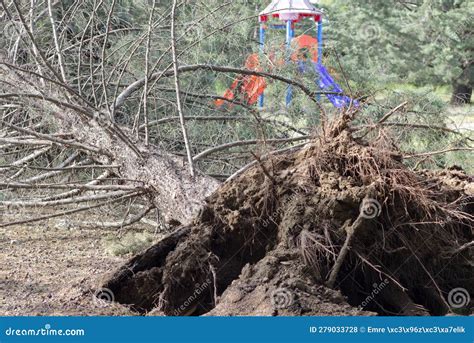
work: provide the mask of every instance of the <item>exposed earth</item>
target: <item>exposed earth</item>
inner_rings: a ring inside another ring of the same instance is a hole
[[[108,303],[95,299],[94,294],[101,280],[107,272],[116,268],[126,261],[126,257],[115,257],[107,254],[103,246],[103,232],[99,229],[76,229],[54,225],[59,222],[50,221],[48,226],[42,223],[4,228],[0,228],[0,293],[0,315],[5,316],[46,315],[50,316],[93,315],[135,315],[127,307],[114,303]]]

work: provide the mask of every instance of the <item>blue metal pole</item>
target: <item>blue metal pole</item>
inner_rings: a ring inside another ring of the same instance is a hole
[[[323,51],[323,25],[322,18],[321,16],[318,22],[317,32],[318,46],[318,64],[320,64],[322,63]]]
[[[286,34],[287,54],[287,62],[289,62],[291,58],[291,42],[293,38],[294,34],[292,24],[293,26],[293,22],[289,19],[286,24]],[[286,105],[288,108],[291,103],[292,99],[292,87],[288,86],[287,90],[286,99]]]
[[[322,63],[323,51],[323,28],[322,15],[319,19],[317,26],[317,30],[318,50],[318,60],[317,58],[318,65],[321,65]],[[317,101],[319,101],[321,100],[321,96],[319,93],[317,96]]]
[[[259,39],[260,37],[260,51],[262,55],[264,53],[265,43],[265,27],[263,23],[261,23],[260,26]],[[263,92],[259,97],[258,102],[259,107],[262,108],[263,108],[264,104],[264,99],[265,97]]]

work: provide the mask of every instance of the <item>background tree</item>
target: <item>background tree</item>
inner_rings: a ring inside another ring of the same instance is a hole
[[[325,1],[330,23],[330,37],[331,45],[341,56],[341,62],[348,70],[351,80],[368,82],[367,73],[371,74],[370,82],[377,85],[400,81],[413,83],[417,85],[453,85],[452,103],[470,103],[474,81],[473,59],[474,39],[473,30],[474,8],[472,0],[451,0],[385,1],[366,1],[360,0],[348,1]]]

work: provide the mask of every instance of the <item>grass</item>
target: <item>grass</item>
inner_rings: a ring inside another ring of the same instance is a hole
[[[105,250],[107,254],[114,256],[121,256],[129,254],[136,254],[151,246],[153,242],[157,237],[151,233],[147,232],[127,232],[123,237],[119,237],[110,235],[103,240],[103,245]]]
[[[451,127],[452,126],[463,130],[474,130],[474,105],[470,105],[462,106],[449,106],[448,111],[449,119],[453,122],[447,124]]]

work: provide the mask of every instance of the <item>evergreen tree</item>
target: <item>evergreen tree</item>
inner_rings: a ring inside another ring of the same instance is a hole
[[[349,2],[344,0],[325,1],[329,22],[329,36],[331,44],[342,56],[343,65],[355,75],[355,79],[367,78],[367,72],[377,76],[378,81],[387,82],[399,80],[419,85],[434,84],[451,84],[453,88],[452,103],[470,103],[474,81],[474,37],[473,33],[474,7],[474,0],[447,0],[385,1],[354,0]],[[385,76],[380,78],[381,73]]]

